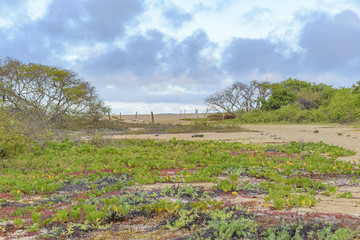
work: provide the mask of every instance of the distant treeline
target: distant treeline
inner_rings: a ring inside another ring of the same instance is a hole
[[[270,123],[274,122],[295,123],[351,123],[360,121],[360,81],[350,87],[335,88],[331,85],[311,83],[290,78],[279,83],[259,82],[254,81],[247,84],[238,82],[229,87],[207,97],[204,101],[214,109],[238,117],[235,121],[243,123]]]

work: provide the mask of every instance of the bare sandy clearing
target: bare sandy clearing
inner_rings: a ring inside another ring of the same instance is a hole
[[[360,190],[358,186],[356,187],[348,187],[340,188],[338,192],[340,194],[346,192],[351,192],[354,197],[349,199],[347,198],[339,198],[330,196],[318,195],[317,194],[316,199],[320,201],[313,207],[309,209],[301,208],[301,211],[306,211],[326,213],[337,213],[350,214],[356,216],[360,216],[360,204],[357,203],[360,202]]]

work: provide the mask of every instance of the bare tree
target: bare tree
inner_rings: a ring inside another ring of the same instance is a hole
[[[66,117],[79,117],[77,116],[100,117],[107,108],[97,95],[94,87],[91,86],[89,82],[79,79],[75,73],[67,70],[32,63],[24,64],[17,60],[8,58],[0,63],[0,96],[2,100],[0,103],[3,108],[9,109],[14,113],[28,114],[39,120],[59,122]]]
[[[236,82],[229,87],[209,96],[205,99],[205,103],[211,107],[215,110],[220,111],[225,111],[231,114],[237,112],[241,113],[245,112],[249,112],[260,107],[260,103],[259,98],[266,98],[269,94],[266,84],[255,81],[251,81],[251,82],[247,84],[239,82]]]
[[[241,111],[241,105],[239,104],[241,96],[239,92],[238,93],[238,88],[229,87],[214,94],[209,96],[205,99],[205,103],[209,105],[212,109],[220,111],[225,111],[228,113],[232,114],[236,111]]]
[[[255,108],[255,106],[253,105],[256,100],[257,94],[256,96],[257,91],[256,93],[257,82],[255,81],[253,81],[248,84],[246,84],[238,82],[234,83],[232,87],[237,89],[237,92],[239,92],[242,101],[237,103],[240,105],[242,105],[242,109],[246,112],[248,112]]]

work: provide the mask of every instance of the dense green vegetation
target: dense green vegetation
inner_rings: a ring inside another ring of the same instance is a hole
[[[233,113],[239,117],[233,122],[240,123],[351,123],[360,121],[360,82],[358,82],[350,88],[343,87],[341,88],[335,88],[329,85],[312,83],[291,78],[281,82],[272,84],[266,83],[257,84],[262,87],[261,91],[268,94],[256,95],[256,91],[251,95],[257,98],[253,101],[259,103],[248,111],[238,111]],[[245,100],[238,99],[238,105],[242,105]]]
[[[59,143],[52,141],[33,145],[30,152],[13,158],[9,161],[3,160],[0,181],[0,192],[4,192],[19,189],[25,193],[42,193],[41,186],[34,188],[34,181],[40,180],[44,174],[51,176],[57,175],[56,180],[65,180],[67,174],[82,171],[100,171],[106,169],[119,173],[131,173],[134,180],[142,184],[146,184],[165,181],[158,170],[175,168],[184,169],[176,174],[183,177],[185,182],[203,181],[216,182],[216,177],[226,170],[234,173],[273,178],[280,183],[286,180],[280,176],[292,176],[295,172],[302,170],[311,173],[318,172],[325,174],[330,172],[346,174],[360,174],[360,172],[353,169],[358,166],[351,163],[336,160],[337,156],[343,156],[355,154],[352,151],[322,143],[301,143],[293,142],[284,146],[268,147],[211,141],[183,141],[173,140],[169,142],[158,142],[150,140],[144,141],[129,140],[105,144],[105,140],[96,140],[92,142],[73,142],[69,140],[64,140]],[[280,156],[276,159],[266,159],[266,150],[284,152],[284,156]],[[27,182],[8,177],[15,175],[22,179],[29,178]],[[296,157],[288,158],[287,153],[299,153]],[[251,151],[255,151],[260,154],[252,156]],[[232,155],[231,151],[245,154]],[[327,154],[330,158],[326,158],[320,154]],[[189,170],[195,170],[196,172],[189,174]],[[180,180],[176,177],[175,181]]]
[[[31,149],[1,162],[0,183],[0,192],[7,193],[1,203],[5,212],[7,202],[18,201],[30,195],[42,195],[42,200],[16,208],[1,217],[3,222],[11,218],[18,229],[25,229],[30,232],[36,232],[41,228],[53,229],[51,234],[44,236],[45,240],[57,237],[71,237],[73,233],[82,234],[94,231],[109,230],[113,224],[140,216],[150,219],[160,217],[165,220],[156,228],[174,233],[188,229],[188,236],[196,239],[228,239],[232,237],[248,238],[277,239],[282,236],[286,239],[297,236],[296,239],[311,236],[318,239],[327,239],[331,236],[342,236],[334,239],[352,239],[356,233],[338,225],[317,223],[310,229],[307,222],[282,223],[277,220],[269,220],[265,223],[244,206],[235,206],[213,199],[224,194],[232,196],[249,192],[265,195],[265,201],[275,209],[290,209],[296,207],[311,207],[317,204],[316,194],[352,198],[351,194],[347,193],[343,196],[337,193],[337,187],[317,180],[314,175],[340,174],[357,181],[360,171],[356,164],[337,160],[338,156],[351,155],[355,153],[346,149],[321,143],[293,142],[289,144],[273,146],[260,146],[249,144],[208,141],[184,141],[174,140],[161,142],[150,140],[129,140],[113,142],[97,138],[87,142],[74,142],[67,139],[60,142],[50,141],[32,144]],[[154,191],[136,191],[136,186],[155,183],[187,183],[182,187],[170,187]],[[194,182],[210,182],[214,184],[212,190],[205,191],[191,185]],[[243,176],[262,180],[258,183],[239,181]],[[305,227],[309,229],[302,231]]]
[[[240,121],[248,123],[269,122],[311,123],[315,122],[332,123],[348,123],[360,121],[360,92],[357,90],[359,86],[351,88],[342,88],[338,89],[322,84],[309,83],[293,79],[289,79],[278,84],[272,85],[272,93],[268,99],[262,103],[262,109],[243,115]]]

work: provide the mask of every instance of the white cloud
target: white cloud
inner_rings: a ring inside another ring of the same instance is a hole
[[[48,5],[54,0],[28,0],[27,4],[27,13],[31,20],[35,21],[36,20],[41,18],[45,15]]]
[[[16,28],[20,25],[29,23],[29,21],[35,21],[42,18],[46,13],[48,6],[53,0],[28,0],[26,1],[14,1],[10,4],[0,3],[0,27],[7,30]]]
[[[58,57],[62,59],[70,64],[74,64],[79,61],[85,61],[93,59],[98,57],[106,51],[108,47],[108,45],[100,42],[101,43],[96,43],[92,45],[86,45],[82,44],[76,45],[72,45],[67,43],[63,43],[66,45],[65,49],[66,49],[65,53],[61,53]]]
[[[359,75],[360,56],[358,52],[358,18],[360,6],[357,0],[307,0],[299,1],[267,0],[247,1],[225,0],[107,0],[106,4],[99,0],[0,0],[0,53],[20,60],[40,63],[68,68],[78,72],[80,77],[90,81],[97,87],[101,98],[109,102],[115,111],[134,112],[178,112],[182,109],[189,111],[202,107],[204,97],[229,85],[235,81],[247,82],[252,80],[278,82],[292,76],[301,80],[321,82],[336,85],[343,84],[347,85]],[[346,9],[350,9],[341,20],[337,14]],[[182,19],[170,19],[176,15]],[[323,25],[318,21],[323,17]],[[325,47],[324,42],[332,47]]]

